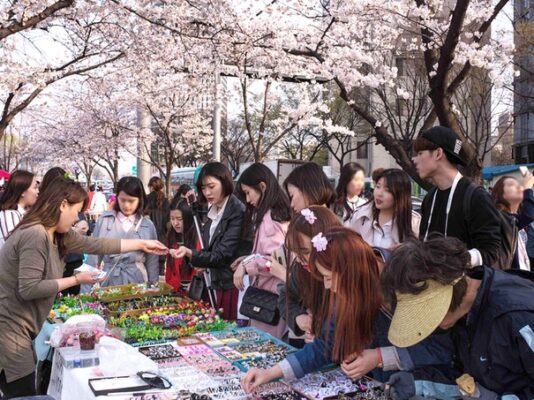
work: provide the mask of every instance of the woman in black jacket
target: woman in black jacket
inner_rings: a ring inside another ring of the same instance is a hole
[[[207,216],[207,221],[201,228],[202,239],[204,248],[199,251],[182,246],[171,253],[173,257],[178,258],[187,257],[195,268],[208,268],[211,275],[212,286],[215,290],[217,307],[223,309],[223,319],[232,321],[237,319],[237,305],[239,292],[235,287],[233,281],[233,272],[230,267],[233,261],[241,255],[250,254],[251,244],[242,241],[242,228],[245,210],[243,203],[233,194],[234,186],[231,174],[227,167],[217,161],[205,165],[202,169],[196,183],[200,202],[207,202],[210,206]]]

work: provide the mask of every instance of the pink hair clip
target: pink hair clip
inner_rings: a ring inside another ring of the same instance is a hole
[[[311,225],[315,222],[317,218],[313,212],[309,208],[305,208],[301,210],[301,213],[309,224]]]
[[[317,252],[320,252],[326,250],[328,242],[328,240],[323,236],[322,232],[320,232],[312,238],[311,241],[313,245]]]

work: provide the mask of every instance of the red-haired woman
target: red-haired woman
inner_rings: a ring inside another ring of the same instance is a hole
[[[283,377],[288,380],[301,377],[307,373],[317,370],[333,361],[340,363],[362,353],[372,342],[374,321],[382,304],[378,262],[372,248],[365,243],[358,234],[348,229],[340,227],[332,229],[325,234],[319,233],[312,240],[313,246],[310,261],[312,275],[323,280],[325,289],[330,291],[328,306],[320,309],[314,319],[323,322],[321,332],[314,341],[270,369],[250,369],[242,381],[245,391],[249,392],[261,384]]]
[[[324,232],[333,227],[342,227],[341,223],[338,217],[328,208],[321,206],[310,206],[309,208],[305,208],[296,213],[290,222],[285,240],[285,244],[294,259],[287,271],[286,285],[279,288],[279,310],[291,330],[298,336],[304,335],[306,342],[313,341],[312,326],[321,327],[321,320],[313,317],[328,299],[329,292],[324,290],[322,280],[314,279],[310,273],[309,260],[312,249],[311,239],[320,232]]]
[[[385,382],[394,371],[422,368],[431,365],[447,366],[451,363],[450,338],[448,333],[433,335],[417,345],[404,349],[392,346],[387,339],[390,321],[387,310],[383,307],[379,275],[381,270],[383,258],[377,257],[376,250],[370,247],[360,236],[350,229],[342,227],[333,227],[325,233],[318,233],[311,240],[310,273],[315,280],[323,284],[323,293],[317,292],[323,301],[310,303],[313,322],[310,333],[316,336],[314,340],[299,351],[290,355],[278,365],[266,370],[251,369],[243,379],[243,387],[247,392],[262,384],[281,377],[289,380],[301,377],[307,373],[315,371],[332,362],[340,363],[343,371],[351,378],[358,379],[372,370],[375,377]],[[290,226],[288,237],[295,233],[295,228]],[[306,236],[301,235],[304,244]]]

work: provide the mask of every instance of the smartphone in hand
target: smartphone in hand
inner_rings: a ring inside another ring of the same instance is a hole
[[[280,248],[273,251],[272,256],[282,265],[287,268],[287,262],[285,252],[283,248]]]

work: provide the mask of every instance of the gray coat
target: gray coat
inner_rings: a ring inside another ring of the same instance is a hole
[[[147,254],[141,251],[135,251],[122,254],[107,255],[103,257],[94,256],[90,256],[87,263],[95,267],[99,264],[100,260],[104,260],[104,270],[109,271],[117,261],[118,263],[111,276],[106,282],[104,286],[122,285],[130,283],[158,282],[159,276],[159,264],[157,255]],[[103,237],[123,239],[150,239],[157,240],[157,233],[154,225],[147,217],[137,217],[136,222],[129,232],[124,232],[120,222],[117,219],[117,211],[106,211],[98,220],[93,235],[95,237]],[[141,265],[145,266],[148,279],[146,279]]]

